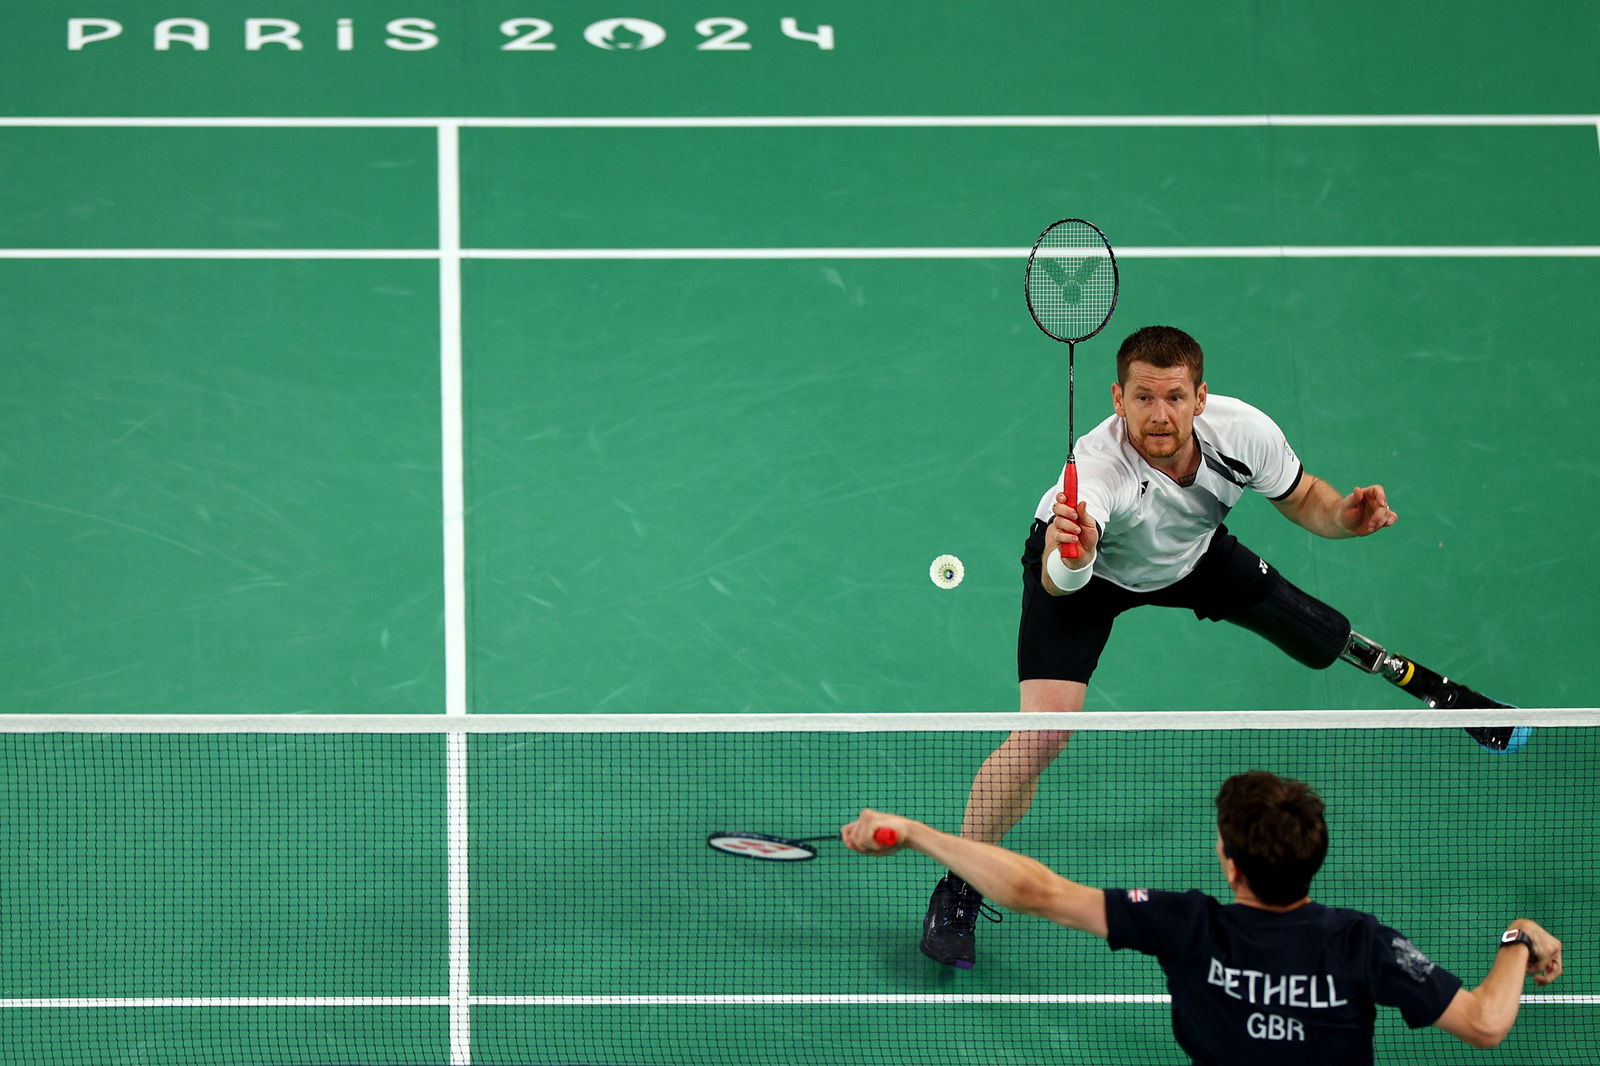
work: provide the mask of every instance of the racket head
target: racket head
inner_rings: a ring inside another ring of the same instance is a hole
[[[706,843],[712,849],[736,856],[766,861],[794,862],[815,859],[817,854],[815,848],[805,841],[759,833],[719,831],[708,835]]]
[[[1030,252],[1025,277],[1025,296],[1030,315],[1041,330],[1057,341],[1076,343],[1092,338],[1106,326],[1116,308],[1119,286],[1119,273],[1113,249],[1101,229],[1082,219],[1068,218],[1055,221],[1041,233]]]

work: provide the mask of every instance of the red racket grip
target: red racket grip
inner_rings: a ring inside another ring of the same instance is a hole
[[[877,829],[874,833],[874,841],[881,846],[888,847],[896,845],[899,839],[896,831],[890,827],[882,826]]]
[[[1075,462],[1069,459],[1064,469],[1063,478],[1063,491],[1069,505],[1076,510],[1079,506],[1078,499],[1078,478]],[[1060,544],[1060,554],[1063,559],[1077,559],[1080,554],[1080,545],[1075,543]]]

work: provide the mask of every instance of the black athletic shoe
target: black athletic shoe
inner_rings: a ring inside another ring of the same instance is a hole
[[[1434,709],[1482,709],[1497,708],[1514,709],[1512,705],[1495,700],[1411,661],[1404,681],[1396,683]],[[1505,726],[1501,727],[1468,727],[1464,730],[1484,749],[1497,754],[1514,754],[1523,747],[1531,736],[1532,726]]]
[[[948,874],[936,884],[925,918],[920,946],[922,953],[938,962],[960,969],[972,969],[975,959],[975,923],[980,914],[988,920],[995,922],[1002,920],[1001,914],[985,904],[981,895],[963,880],[952,874]]]
[[[1465,730],[1479,745],[1492,752],[1500,754],[1513,754],[1523,747],[1531,735],[1532,726],[1505,726],[1501,727],[1469,727]],[[1491,708],[1508,708],[1512,706],[1450,681],[1449,686],[1455,690],[1452,694],[1453,700],[1445,706],[1466,709]]]

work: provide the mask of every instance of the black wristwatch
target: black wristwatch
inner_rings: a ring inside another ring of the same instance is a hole
[[[1499,947],[1504,947],[1517,944],[1522,944],[1528,947],[1530,960],[1536,958],[1536,954],[1531,936],[1522,929],[1506,929],[1499,938]]]

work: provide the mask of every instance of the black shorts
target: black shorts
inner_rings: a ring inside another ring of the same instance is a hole
[[[1147,605],[1191,609],[1198,618],[1215,621],[1228,619],[1262,600],[1283,577],[1228,532],[1225,526],[1218,529],[1194,570],[1174,584],[1151,592],[1133,592],[1096,575],[1082,588],[1068,595],[1052,596],[1041,585],[1040,569],[1047,523],[1035,519],[1021,560],[1023,593],[1017,655],[1019,680],[1054,679],[1088,682],[1097,665],[1117,616],[1130,608]]]

